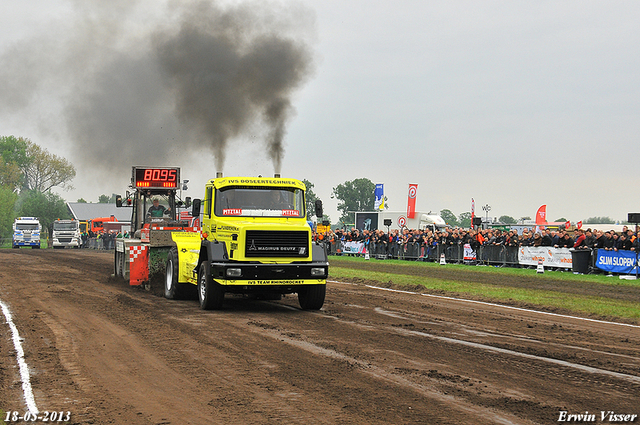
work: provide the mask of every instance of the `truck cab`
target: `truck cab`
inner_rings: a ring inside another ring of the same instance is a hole
[[[109,217],[102,217],[94,218],[89,221],[89,231],[95,234],[104,232],[104,223],[113,222],[118,222],[117,218],[113,215]]]
[[[41,225],[37,217],[17,217],[14,222],[13,227],[12,248],[19,248],[23,246],[29,246],[33,249],[39,249],[41,243],[40,239]]]
[[[53,222],[52,237],[52,245],[54,249],[59,249],[69,247],[79,248],[82,244],[79,223],[77,220],[66,220],[58,219]]]
[[[252,177],[220,177],[207,181],[204,200],[194,200],[194,209],[202,208],[202,240],[191,238],[187,235],[175,235],[176,249],[168,255],[165,295],[172,299],[182,283],[197,284],[200,304],[203,309],[221,309],[225,293],[278,297],[284,294],[297,293],[301,307],[305,309],[319,309],[324,304],[328,263],[324,247],[313,242],[305,208],[305,185],[299,180],[276,177],[272,178]],[[172,262],[180,265],[178,269]]]

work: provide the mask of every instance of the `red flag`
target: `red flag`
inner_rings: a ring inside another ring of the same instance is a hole
[[[471,229],[474,229],[474,225],[473,223],[475,215],[475,203],[474,198],[472,198],[471,209]]]
[[[578,229],[582,228],[582,223],[583,225],[582,221],[578,221],[580,222],[577,222],[577,227]]]
[[[415,218],[415,207],[417,191],[417,184],[409,184],[408,198],[407,217],[413,219],[411,218]]]
[[[570,226],[570,221],[568,220],[565,224],[565,229],[568,229]]]
[[[546,205],[542,205],[538,210],[536,214],[536,225],[545,224],[546,224],[547,220],[546,219]]]

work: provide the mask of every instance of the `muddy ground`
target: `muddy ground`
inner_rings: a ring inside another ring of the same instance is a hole
[[[361,284],[329,283],[325,305],[320,312],[300,311],[295,295],[279,301],[254,301],[228,297],[222,311],[201,311],[196,300],[170,301],[112,278],[112,253],[74,250],[1,250],[0,255],[0,299],[10,307],[21,336],[38,410],[71,412],[70,424],[506,424],[557,424],[562,411],[572,414],[594,413],[599,424],[602,411],[640,415],[640,327],[627,323],[615,323],[540,313],[473,302],[370,288]],[[26,407],[9,326],[0,318],[0,411],[25,411]],[[513,285],[528,285],[521,278]]]

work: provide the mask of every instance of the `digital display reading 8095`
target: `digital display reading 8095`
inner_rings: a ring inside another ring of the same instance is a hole
[[[179,168],[136,168],[134,177],[135,179],[134,183],[135,187],[164,188],[173,189],[177,189],[178,187],[180,177],[179,174]]]

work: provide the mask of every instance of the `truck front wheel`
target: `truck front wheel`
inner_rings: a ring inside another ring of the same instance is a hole
[[[214,281],[213,280],[210,273],[209,266],[205,261],[200,265],[198,277],[198,296],[201,309],[206,310],[217,310],[222,308],[224,297],[224,290],[222,286]]]
[[[167,299],[185,299],[187,296],[187,284],[182,284],[178,283],[178,264],[178,253],[176,248],[172,248],[167,255],[164,294]]]
[[[326,284],[321,284],[319,285],[311,285],[301,288],[298,292],[298,298],[300,306],[304,310],[319,310],[323,305],[325,299],[326,289]]]

